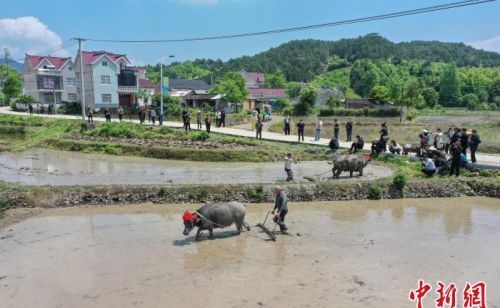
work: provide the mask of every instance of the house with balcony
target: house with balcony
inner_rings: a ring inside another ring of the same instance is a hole
[[[286,93],[285,89],[281,88],[265,88],[265,73],[259,72],[253,72],[241,71],[240,74],[245,80],[247,90],[248,94],[247,101],[243,105],[243,109],[254,110],[261,110],[265,109],[269,110],[272,109],[278,99],[286,97]]]
[[[33,55],[26,54],[24,64],[23,74],[24,80],[24,93],[33,96],[36,101],[46,104],[54,104],[58,105],[62,102],[77,102],[77,93],[74,66],[71,58],[47,56]]]
[[[136,105],[138,97],[139,87],[138,76],[141,73],[132,64],[126,55],[103,51],[82,51],[84,88],[84,93],[82,94],[80,78],[80,65],[75,65],[76,80],[78,97],[81,101],[81,95],[85,96],[86,104],[97,109],[106,108],[117,108],[120,106],[128,108]],[[80,63],[80,52],[76,56],[75,63]]]

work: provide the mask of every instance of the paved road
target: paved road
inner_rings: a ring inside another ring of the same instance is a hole
[[[256,133],[250,130],[233,127],[218,128],[213,125],[210,130],[214,132],[237,136],[250,137],[254,138]],[[286,136],[280,133],[269,132],[265,131],[262,135],[263,140],[286,142],[294,143],[297,142],[297,136],[295,135]],[[500,165],[500,154],[487,154],[479,153],[475,155],[479,164],[487,164]],[[305,144],[322,145],[328,145],[330,139],[322,138],[319,141],[315,141],[313,137],[306,137],[304,142]],[[55,118],[81,120],[81,116],[63,115],[40,115],[36,114],[32,116]],[[8,107],[0,107],[0,113],[5,114],[29,116],[26,112],[17,112],[13,111]],[[178,128],[183,126],[182,122],[164,121],[164,125],[170,127]],[[340,141],[339,144],[341,148],[350,148],[351,143]],[[104,122],[106,119],[99,117],[94,117],[94,122]],[[370,150],[371,145],[368,142],[363,149]],[[124,121],[139,123],[139,120],[132,120],[124,119]],[[196,123],[191,123],[191,128],[196,131]],[[112,122],[118,122],[118,118],[113,118]],[[144,123],[147,125],[153,125],[150,123]]]

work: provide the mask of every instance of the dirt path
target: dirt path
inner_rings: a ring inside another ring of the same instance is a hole
[[[245,129],[240,129],[233,127],[220,128],[212,127],[211,131],[224,134],[246,137],[255,138],[255,132]],[[286,136],[281,133],[277,133],[265,131],[261,137],[265,140],[287,142],[293,143],[297,142],[297,136],[294,135]],[[494,154],[483,155],[481,152],[476,155],[479,163],[496,165],[500,165],[500,155]],[[314,141],[314,138],[306,137],[305,142],[307,144],[328,145],[330,139],[323,138],[318,141]],[[78,116],[60,115],[33,115],[42,117],[68,119],[79,120],[82,118]],[[0,107],[0,113],[3,114],[19,115],[24,116],[29,116],[27,113],[10,111],[10,107]],[[173,122],[168,121],[164,122],[165,126],[180,128],[184,125],[180,122]],[[350,148],[351,144],[350,142],[346,142],[340,141],[340,147],[345,148]],[[371,142],[365,142],[365,150],[370,150]],[[104,122],[104,118],[96,118],[95,121],[100,121]],[[190,129],[195,130],[196,128],[196,124],[192,124]],[[130,122],[139,123],[139,120],[130,120]],[[112,122],[117,122],[117,119],[113,119]],[[152,124],[144,124],[148,126]]]
[[[488,307],[499,307],[500,301],[500,267],[498,261],[500,257],[500,208],[496,199],[476,198],[454,199],[418,199],[291,204],[287,222],[294,236],[278,236],[277,242],[268,242],[265,235],[255,228],[238,236],[234,236],[234,227],[215,231],[216,239],[194,242],[194,233],[183,237],[181,216],[185,208],[178,205],[59,209],[46,211],[43,215],[20,223],[0,232],[0,301],[3,307],[187,307],[416,307],[408,298],[409,289],[416,289],[420,278],[433,286],[424,303],[424,307],[434,307],[436,281],[455,282],[460,296],[466,282],[486,281]],[[247,205],[247,221],[252,225],[262,221],[271,204]],[[457,307],[462,307],[462,298],[458,296]]]

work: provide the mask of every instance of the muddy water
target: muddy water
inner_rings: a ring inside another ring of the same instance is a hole
[[[460,294],[466,281],[485,281],[488,285],[488,307],[500,307],[500,206],[498,199],[476,198],[436,199],[291,204],[287,222],[294,236],[278,236],[277,242],[266,241],[266,235],[255,229],[235,237],[233,228],[217,231],[215,240],[193,241],[193,235],[183,237],[181,218],[184,206],[140,206],[50,210],[41,216],[27,220],[0,232],[0,302],[3,307],[303,307],[416,307],[407,300],[409,290],[416,288],[419,278],[433,284],[433,290],[426,299],[425,307],[434,307],[435,284],[439,281],[456,283]],[[248,205],[247,221],[253,225],[262,220],[270,205]]]
[[[124,157],[57,151],[42,149],[38,149],[19,153],[0,153],[0,180],[36,185],[42,185],[46,184],[57,185],[132,184],[162,184],[166,183],[185,184],[203,183],[210,184],[255,183],[274,183],[285,178],[284,166],[282,162],[270,163],[236,163],[214,162],[201,162],[166,160],[131,157]],[[304,180],[303,176],[325,173],[324,177],[331,176],[331,166],[325,162],[317,161],[301,162],[293,165],[294,174],[298,180]],[[392,175],[392,170],[384,166],[370,165],[365,169],[364,179],[370,179]]]

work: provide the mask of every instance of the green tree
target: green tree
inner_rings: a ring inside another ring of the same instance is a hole
[[[22,91],[22,76],[17,71],[6,69],[8,70],[3,70],[2,74],[6,74],[3,77],[2,92],[4,95],[7,102],[12,98],[17,97]]]
[[[328,97],[326,104],[327,107],[332,110],[336,108],[340,107],[341,103],[341,100],[338,98],[334,96],[329,96],[331,97]]]
[[[279,98],[276,100],[276,104],[279,110],[283,110],[288,109],[291,105],[290,100],[286,97],[282,97],[284,98]]]
[[[309,115],[314,113],[315,105],[317,99],[319,95],[319,92],[317,88],[311,85],[309,85],[305,90],[301,92],[299,99],[299,103],[295,106],[295,111],[296,115]]]
[[[164,70],[164,75],[172,78],[189,79],[204,79],[212,73],[210,71],[200,66],[196,65],[190,60],[180,63],[176,63],[169,66]]]
[[[264,86],[267,88],[285,88],[287,84],[287,82],[284,74],[280,71],[276,72],[278,73],[271,74],[267,74],[265,75],[265,79]]]
[[[441,77],[440,83],[439,102],[444,106],[459,106],[461,97],[460,94],[460,82],[457,70],[456,64],[450,63],[445,69]]]
[[[366,97],[370,95],[370,92],[373,87],[380,84],[380,69],[370,60],[359,60],[354,63],[350,75],[350,86],[360,95]]]
[[[379,86],[374,86],[371,91],[370,97],[378,102],[382,104],[385,104],[390,103],[391,97],[390,98],[390,93],[388,88],[384,86],[378,85]]]
[[[463,102],[467,109],[472,110],[478,109],[479,105],[479,99],[477,95],[472,93],[469,93],[463,97]]]
[[[434,108],[437,104],[439,99],[439,95],[435,89],[431,87],[427,87],[422,90],[422,96],[423,96],[427,107],[432,108]]]
[[[17,102],[25,104],[27,104],[35,102],[35,98],[33,96],[24,94],[19,96]]]
[[[215,86],[210,92],[216,94],[221,94],[226,102],[234,103],[236,107],[236,112],[238,109],[238,104],[242,103],[247,99],[248,93],[246,89],[246,83],[244,78],[237,72],[233,71],[225,74],[223,78],[218,80]]]
[[[299,96],[302,89],[302,84],[297,82],[291,82],[287,84],[286,88],[286,92],[289,98],[296,98]]]

